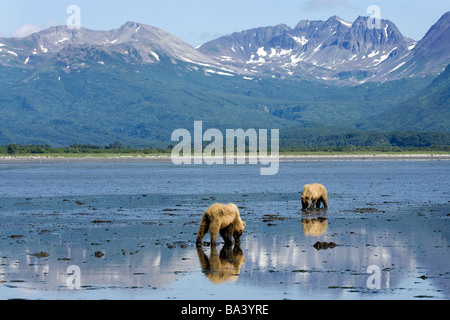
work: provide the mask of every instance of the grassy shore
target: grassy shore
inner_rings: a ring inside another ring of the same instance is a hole
[[[437,150],[435,151],[411,150],[399,152],[384,151],[325,151],[282,152],[279,153],[280,159],[290,160],[316,158],[363,158],[367,159],[388,158],[396,159],[420,157],[421,158],[435,158],[450,159],[450,152]],[[7,154],[0,154],[0,161],[29,160],[56,160],[60,159],[71,160],[103,160],[113,159],[124,160],[169,160],[171,156],[170,152],[147,153],[137,152],[96,152],[92,153],[24,153],[15,155]]]
[[[171,157],[172,148],[157,149],[149,148],[125,148],[119,141],[106,147],[100,146],[77,144],[72,145],[68,147],[54,148],[47,145],[33,145],[23,146],[16,144],[11,144],[6,146],[0,147],[0,159],[105,159],[167,159]],[[409,148],[389,147],[339,146],[341,147],[310,147],[280,148],[279,154],[281,158],[324,157],[380,157],[435,156],[450,156],[450,147],[446,146],[436,147],[413,147]],[[224,149],[223,155],[227,155]]]

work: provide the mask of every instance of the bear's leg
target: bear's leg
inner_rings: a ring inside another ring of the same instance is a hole
[[[196,244],[199,245],[200,245],[203,239],[205,233],[208,231],[209,227],[209,223],[208,219],[204,216],[203,217],[200,224],[199,230],[197,235]]]
[[[314,207],[318,209],[320,208],[320,206],[321,200],[319,199],[317,202],[316,206]]]
[[[231,225],[227,227],[220,230],[220,234],[224,240],[226,245],[232,243],[231,236],[233,233],[232,227]]]
[[[240,236],[236,236],[235,234],[234,238],[235,242],[236,245],[240,245],[241,241],[240,243]]]
[[[325,194],[321,199],[324,206],[324,208],[327,208],[328,206],[327,197]]]
[[[218,244],[217,242],[217,238],[219,233],[220,228],[220,224],[218,223],[211,223],[209,226],[209,231],[211,238],[211,246],[214,246]]]
[[[311,209],[317,206],[318,209],[320,205],[320,201],[319,204],[317,204],[318,200],[319,199],[313,199],[312,204],[311,202],[310,209]]]

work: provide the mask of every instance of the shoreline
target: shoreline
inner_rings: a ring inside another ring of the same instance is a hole
[[[450,154],[435,154],[431,153],[415,154],[350,154],[310,155],[312,154],[298,155],[283,154],[278,157],[280,162],[313,161],[443,161],[450,160]],[[84,156],[20,156],[0,156],[0,163],[33,163],[56,162],[124,162],[128,161],[137,162],[172,162],[170,155],[113,155],[109,156],[107,155],[95,156],[88,154]],[[263,160],[274,161],[276,157],[268,157],[258,158],[257,160]],[[203,160],[208,159],[218,159],[222,158],[225,164],[225,157],[204,157]],[[246,161],[252,158],[245,156]],[[192,161],[196,158],[191,157]]]

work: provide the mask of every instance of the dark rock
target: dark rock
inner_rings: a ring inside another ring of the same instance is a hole
[[[325,250],[329,248],[333,248],[337,246],[337,244],[333,242],[321,242],[317,241],[313,246],[316,250]]]

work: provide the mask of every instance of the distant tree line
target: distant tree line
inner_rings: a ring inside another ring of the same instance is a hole
[[[46,144],[26,145],[21,145],[14,143],[0,147],[0,154],[15,156],[23,154],[37,154],[35,155],[44,154],[99,154],[103,153],[108,154],[114,154],[118,153],[123,154],[131,153],[150,154],[158,154],[171,152],[171,150],[166,148],[137,148],[125,147],[120,141],[116,141],[105,146],[77,143],[75,143],[67,147],[52,147]]]
[[[415,151],[450,151],[450,133],[444,132],[429,133],[415,132],[374,132],[360,131],[348,133],[326,133],[319,135],[315,132],[307,132],[300,130],[293,129],[284,131],[280,136],[280,152],[355,152],[359,151],[390,152]],[[141,154],[170,154],[173,147],[173,143],[166,148],[134,148],[124,145],[121,141],[116,141],[105,146],[79,143],[75,143],[67,147],[52,147],[47,144],[23,145],[12,143],[4,146],[0,146],[0,154],[13,156],[32,154]]]
[[[450,146],[450,133],[444,132],[409,132],[405,131],[391,132],[380,132],[358,131],[347,133],[325,133],[320,135],[315,132],[306,132],[294,129],[285,131],[280,137],[280,149],[288,149],[321,148],[339,150],[347,150],[348,148],[373,149],[378,150],[385,149],[389,150],[414,149],[414,148],[448,150]]]

